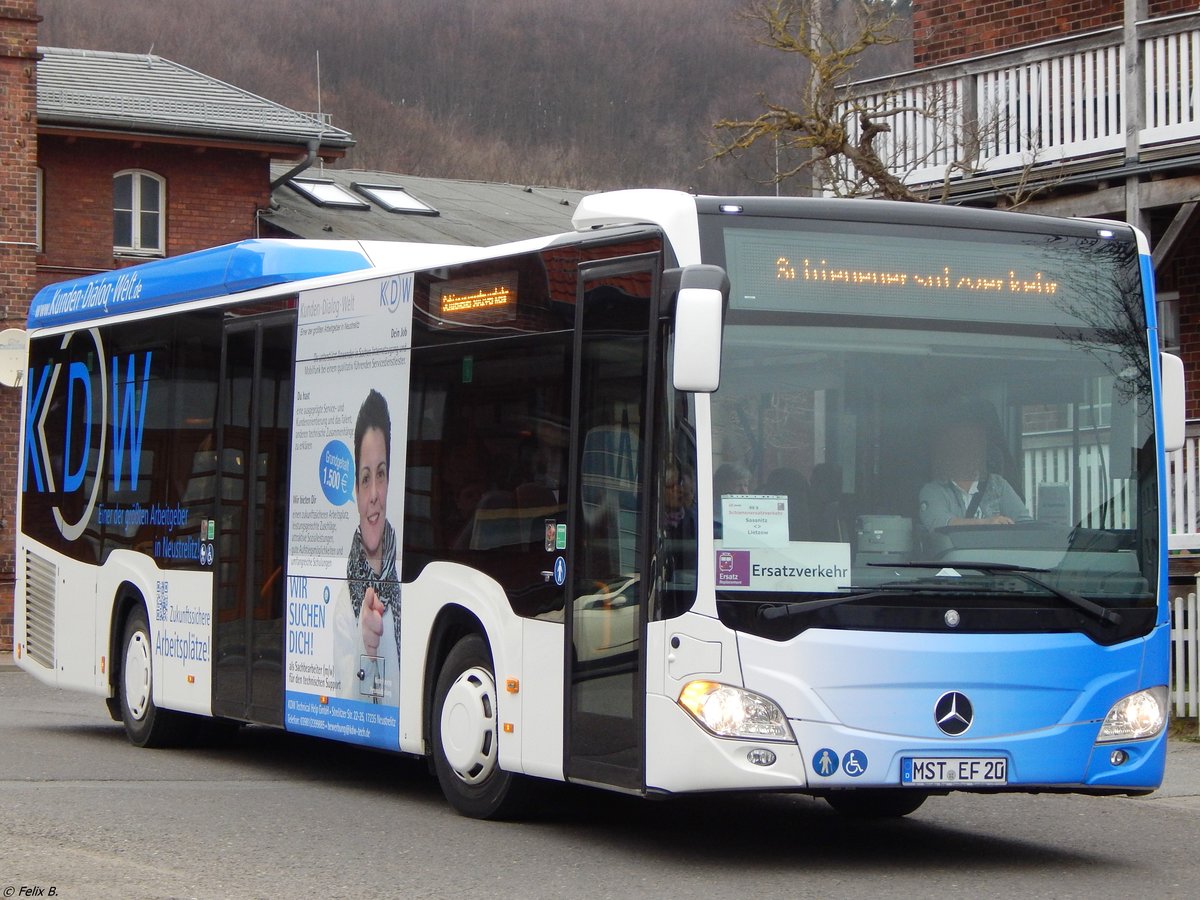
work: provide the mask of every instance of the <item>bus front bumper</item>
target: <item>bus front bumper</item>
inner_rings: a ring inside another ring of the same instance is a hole
[[[1147,739],[1097,743],[1098,722],[1084,722],[1021,734],[985,738],[933,740],[866,732],[836,724],[789,719],[793,739],[778,741],[721,738],[709,733],[671,699],[660,694],[647,697],[647,790],[669,793],[720,790],[789,790],[819,793],[828,790],[883,787],[941,792],[953,790],[1029,792],[1146,793],[1161,785],[1166,755],[1166,729]]]

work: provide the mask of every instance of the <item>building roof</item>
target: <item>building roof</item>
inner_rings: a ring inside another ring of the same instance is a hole
[[[102,51],[40,47],[42,57],[37,66],[37,110],[39,126],[63,126],[124,133],[186,135],[245,142],[302,145],[317,139],[322,149],[343,151],[354,144],[352,135],[311,114],[299,112],[159,56]]]
[[[408,241],[482,246],[573,231],[571,218],[580,199],[591,192],[577,190],[409,176],[374,171],[309,168],[294,179],[302,188],[307,184],[334,185],[344,194],[344,202],[320,203],[289,182],[273,189],[271,210],[261,217],[281,232],[303,238]],[[369,194],[372,187],[396,188],[430,209],[420,210],[417,203],[406,203],[404,211],[391,211]],[[276,165],[271,173],[274,179],[286,173],[289,167]]]

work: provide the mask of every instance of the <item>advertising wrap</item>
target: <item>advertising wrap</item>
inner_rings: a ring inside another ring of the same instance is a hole
[[[286,624],[286,725],[289,730],[390,749],[398,748],[401,583],[400,556],[409,379],[413,276],[407,274],[301,293],[296,358]]]

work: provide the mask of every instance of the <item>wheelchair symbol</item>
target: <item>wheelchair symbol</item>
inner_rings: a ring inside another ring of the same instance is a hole
[[[842,757],[842,768],[846,775],[853,777],[861,776],[866,770],[868,763],[865,753],[859,750],[850,750]]]

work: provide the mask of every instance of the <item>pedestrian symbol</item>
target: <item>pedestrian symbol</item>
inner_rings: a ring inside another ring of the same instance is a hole
[[[868,763],[865,753],[860,750],[855,749],[847,752],[842,759],[842,767],[846,775],[853,777],[857,777],[863,774],[866,770]]]
[[[835,751],[828,748],[822,748],[816,752],[812,761],[815,772],[822,777],[828,777],[834,774],[838,770],[839,764],[838,756]]]

